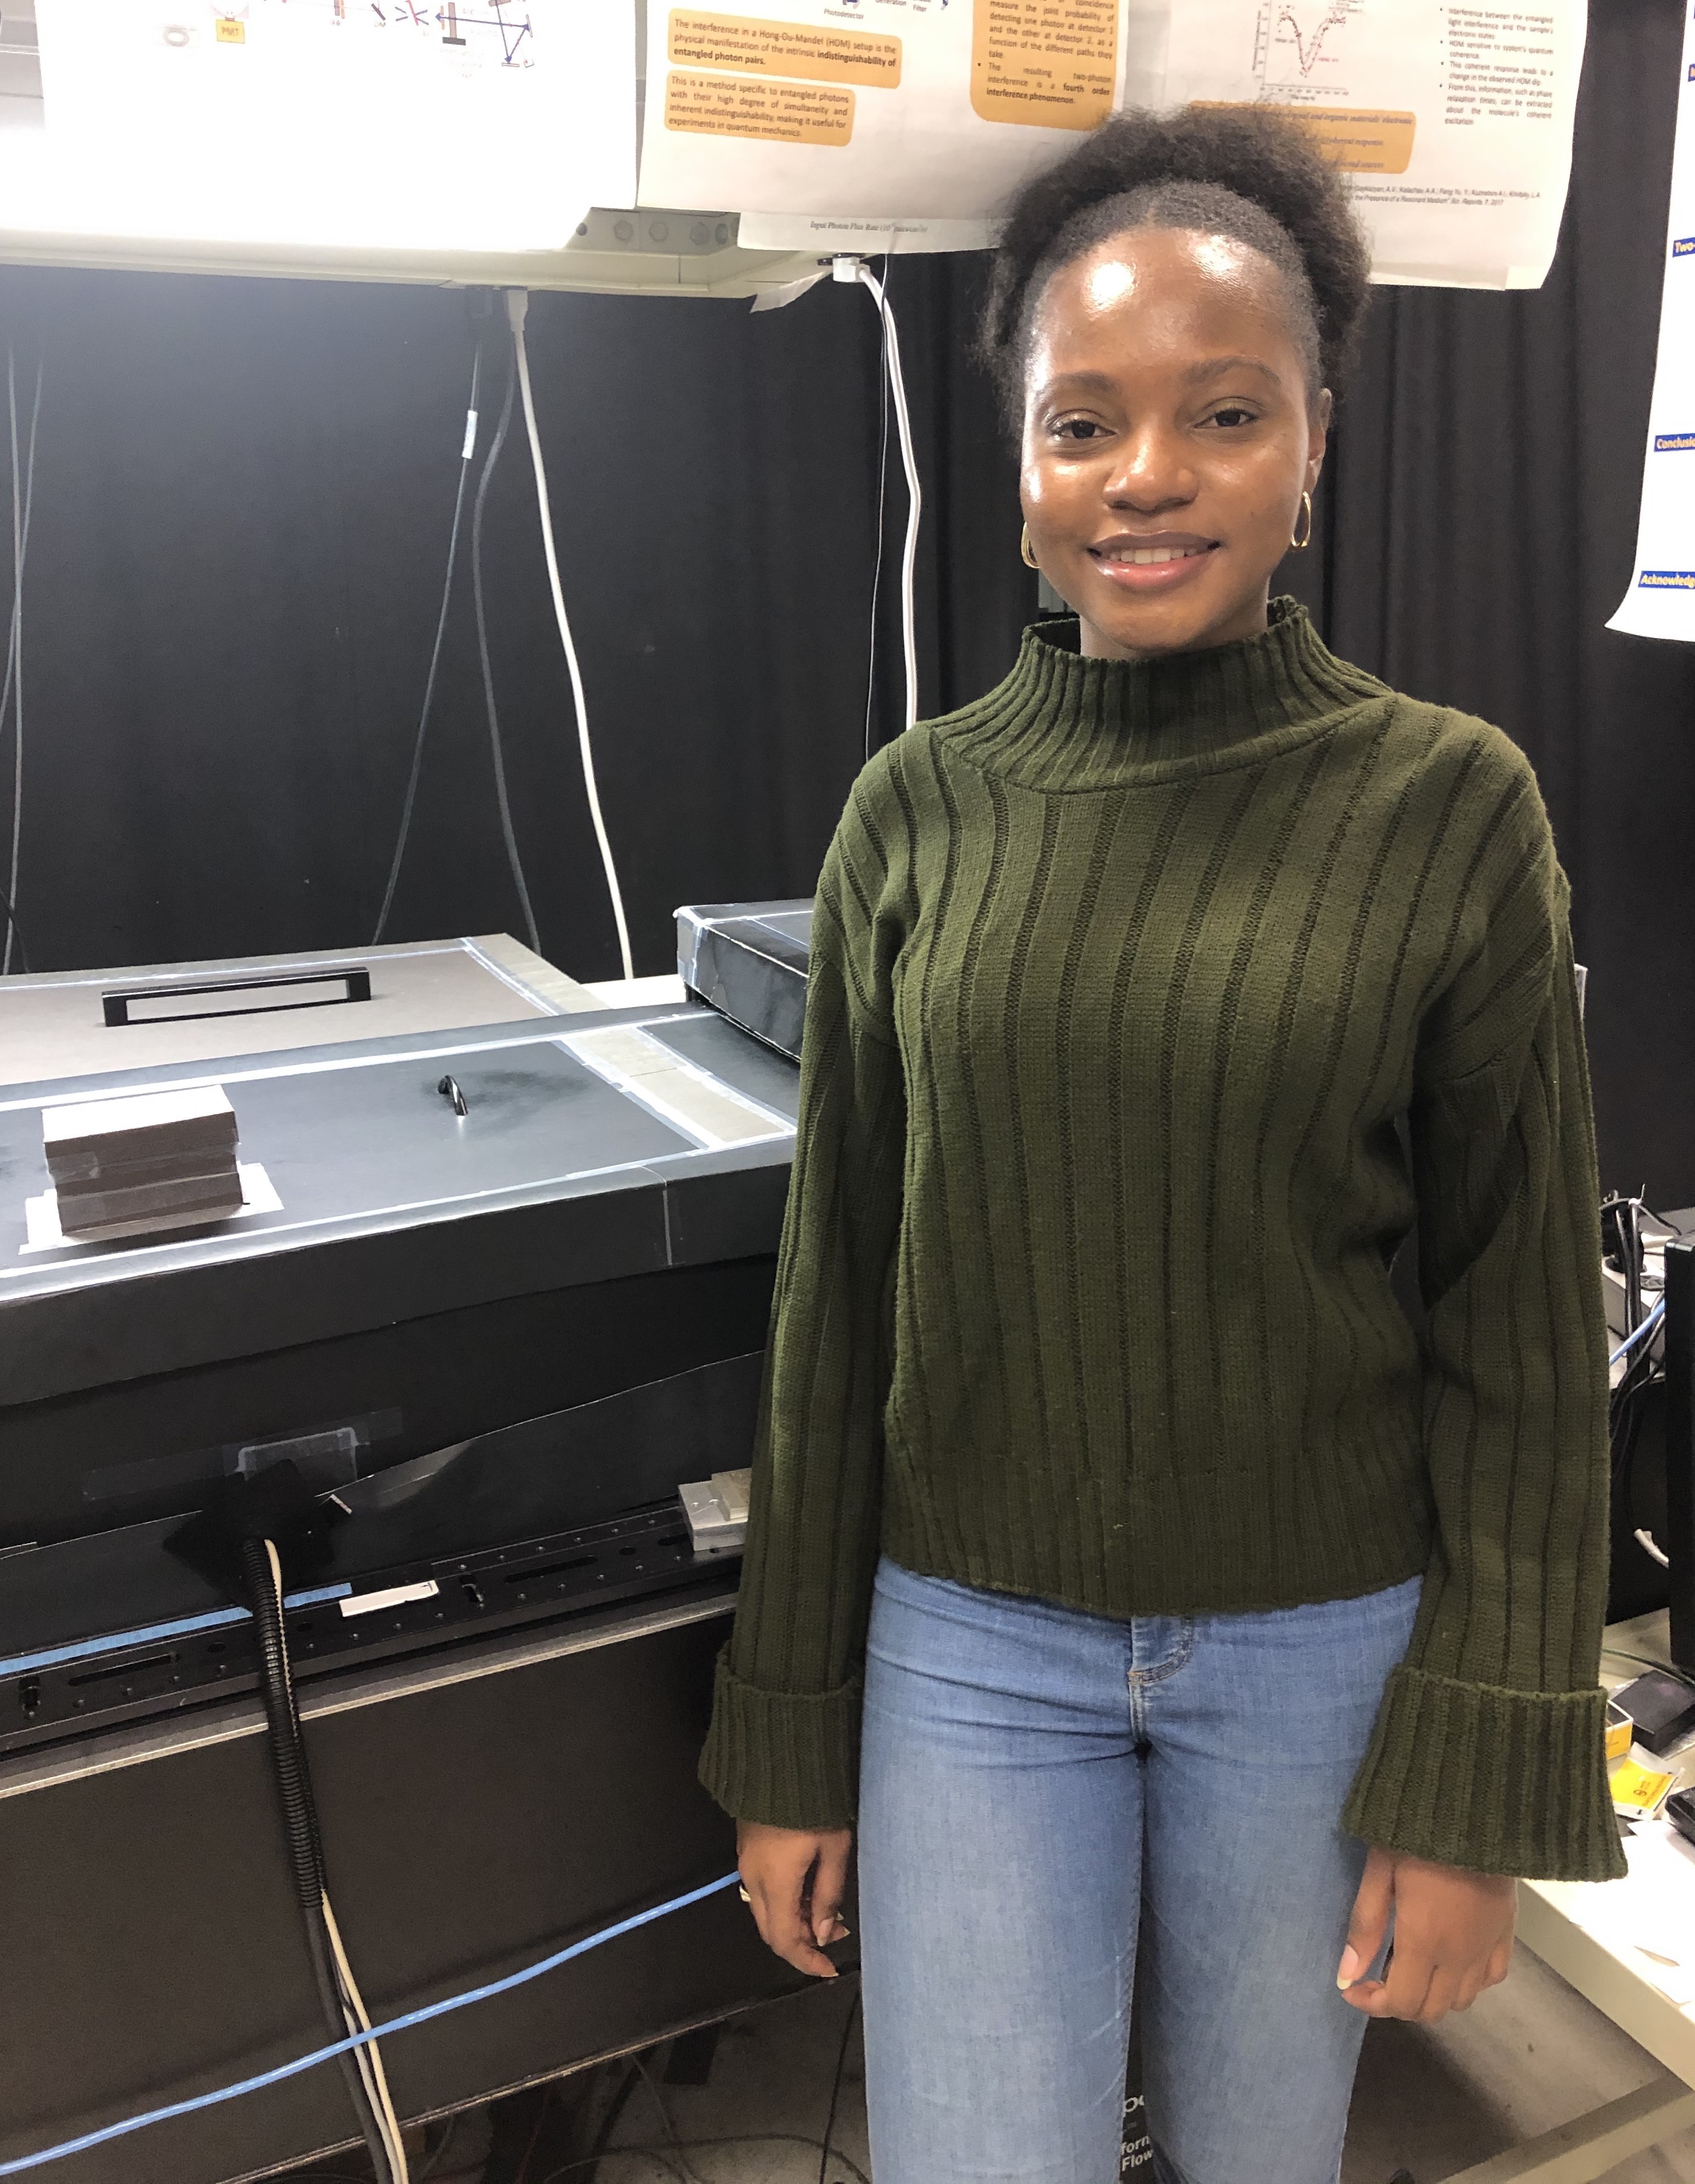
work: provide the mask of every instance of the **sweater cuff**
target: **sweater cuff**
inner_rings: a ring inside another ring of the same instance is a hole
[[[717,1661],[712,1718],[699,1768],[700,1780],[720,1806],[739,1819],[787,1828],[817,1830],[851,1826],[855,1815],[861,1695],[859,1678],[820,1695],[795,1695],[760,1688],[739,1679],[728,1666],[728,1646]]]
[[[1535,1879],[1598,1881],[1621,1877],[1626,1869],[1609,1795],[1604,1752],[1605,1691],[1600,1688],[1564,1693],[1528,1692],[1460,1681],[1402,1664],[1391,1676],[1369,1752],[1344,1808],[1343,1825],[1354,1836],[1386,1848],[1474,1870]]]

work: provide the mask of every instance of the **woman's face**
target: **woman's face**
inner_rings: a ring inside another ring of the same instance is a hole
[[[1046,580],[1080,615],[1084,653],[1125,658],[1218,645],[1265,629],[1270,577],[1290,544],[1302,494],[1315,488],[1324,450],[1331,396],[1308,397],[1307,360],[1292,324],[1282,275],[1256,251],[1231,239],[1184,230],[1146,229],[1113,237],[1053,275],[1038,305],[1027,373],[1020,492],[1033,549]]]

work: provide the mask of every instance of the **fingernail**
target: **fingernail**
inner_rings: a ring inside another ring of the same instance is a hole
[[[835,1942],[843,1942],[851,1937],[851,1930],[839,1919],[835,1923],[835,1926],[833,1938]]]
[[[1362,1967],[1358,1953],[1352,1946],[1344,1948],[1338,1969],[1337,1985],[1339,1989],[1346,1991],[1359,1975]]]

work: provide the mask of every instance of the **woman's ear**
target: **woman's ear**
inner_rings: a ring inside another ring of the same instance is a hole
[[[1320,388],[1313,398],[1309,410],[1309,452],[1306,471],[1306,490],[1315,491],[1328,446],[1328,437],[1334,412],[1334,402],[1330,389]]]

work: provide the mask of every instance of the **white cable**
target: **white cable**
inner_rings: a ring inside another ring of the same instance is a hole
[[[508,316],[513,330],[520,391],[534,471],[542,537],[555,612],[572,683],[585,788],[617,930],[623,977],[627,979],[635,976],[622,898],[598,793],[582,677],[566,608],[556,556],[545,466],[532,398],[524,331],[528,299],[527,290],[510,289],[505,292]]]
[[[857,278],[868,287],[881,316],[885,339],[889,385],[893,398],[909,504],[902,566],[902,628],[906,688],[905,728],[912,728],[917,718],[918,691],[916,638],[915,571],[922,507],[922,493],[917,465],[895,319],[884,287],[863,261],[857,261]]]
[[[374,2040],[354,2051],[356,2064],[378,2123],[393,2184],[410,2184],[402,2128],[394,2108],[378,2045]],[[348,2033],[370,2032],[372,2025],[355,1981],[327,1892],[321,1888],[321,1907],[334,1964]],[[279,1620],[282,1615],[283,1583],[280,1558],[273,1541],[264,1540]],[[285,1646],[282,1659],[282,1677],[288,1709],[298,1739],[298,1722],[291,1668]]]
[[[880,326],[878,373],[881,398],[879,404],[879,436],[875,544],[868,623],[868,649],[863,732],[863,761],[868,765],[872,755],[872,733],[876,691],[879,616],[885,537],[890,404],[887,372],[887,326]]]
[[[354,2051],[354,2061],[377,2126],[392,2184],[407,2184],[404,2142],[399,2120],[394,2112],[381,2059],[374,2043]],[[321,1885],[320,1904],[332,1952],[344,2025],[348,2034],[371,2029],[346,1955],[330,1900]],[[267,1539],[265,1543],[279,1621],[282,1612],[282,1576],[279,1556],[273,1542]],[[284,1649],[282,1669],[286,1701],[297,1741],[300,1732],[291,1667]]]
[[[355,2052],[367,2090],[382,2129],[394,2184],[410,2184],[402,2128],[393,2101],[379,2047],[374,2040]],[[371,2031],[372,2024],[353,1974],[327,1892],[321,1897],[322,1913],[331,1945],[349,2033]]]
[[[1637,1528],[1634,1535],[1636,1540],[1655,1562],[1668,1569],[1670,1566],[1669,1557],[1654,1540],[1651,1533],[1646,1528]]]

